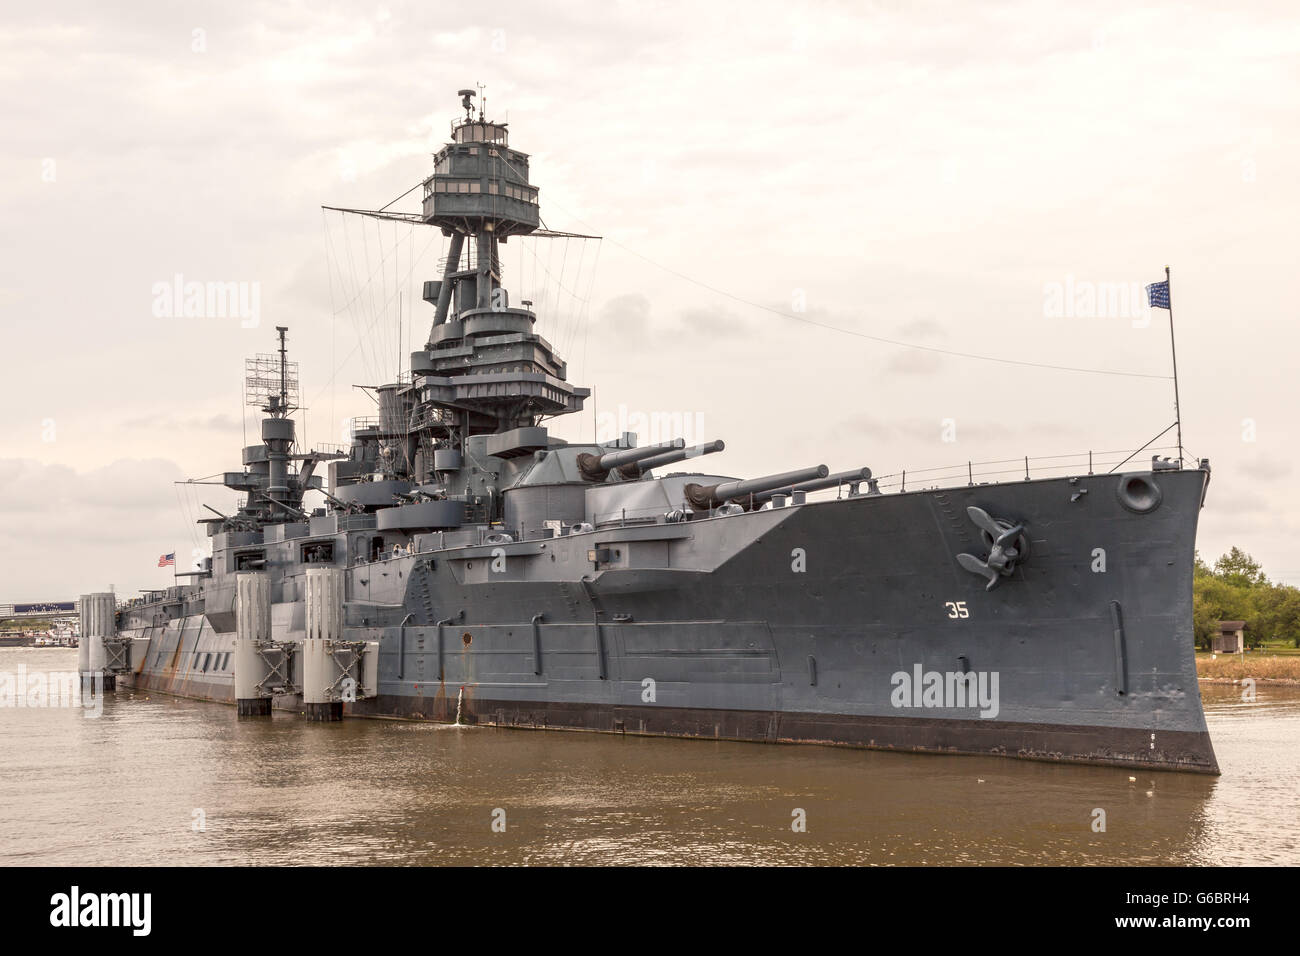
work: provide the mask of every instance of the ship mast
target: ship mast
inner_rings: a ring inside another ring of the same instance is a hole
[[[529,182],[529,156],[510,146],[507,124],[487,119],[484,109],[474,110],[475,90],[459,90],[464,114],[451,123],[451,141],[434,156],[434,173],[425,180],[421,221],[440,228],[449,241],[440,279],[425,282],[423,298],[434,306],[433,322],[424,351],[412,353],[412,379],[419,408],[441,421],[441,447],[460,447],[472,435],[536,426],[542,418],[580,410],[590,390],[566,382],[566,364],[534,329],[536,318],[528,302],[513,308],[503,280],[499,249],[513,237],[530,235],[541,225],[538,189]]]
[[[276,330],[279,336],[280,374],[280,408],[287,414],[288,395],[287,390],[286,340],[287,327],[276,326]]]
[[[248,404],[266,413],[261,423],[262,444],[244,448],[244,463],[249,471],[227,475],[226,485],[247,492],[249,497],[242,510],[245,515],[266,522],[284,521],[300,515],[300,508],[305,485],[299,481],[300,476],[290,475],[289,462],[293,459],[292,448],[296,440],[295,421],[288,416],[298,408],[298,365],[287,359],[287,327],[277,326],[278,340],[277,355],[261,354],[246,361],[246,390]]]
[[[537,187],[529,181],[529,155],[510,146],[507,124],[490,119],[482,106],[475,108],[476,90],[463,89],[458,92],[463,112],[450,123],[450,140],[434,156],[434,169],[424,182],[420,213],[364,213],[434,226],[448,239],[446,257],[439,262],[440,277],[423,282],[422,298],[433,308],[432,323],[423,349],[410,353],[410,380],[372,386],[378,406],[377,418],[353,422],[351,459],[330,465],[331,485],[340,500],[364,502],[366,508],[390,507],[395,500],[438,496],[484,506],[494,518],[501,504],[497,481],[501,465],[480,467],[476,462],[489,457],[499,462],[529,457],[552,446],[543,420],[581,410],[591,390],[568,382],[566,363],[538,332],[530,300],[513,306],[503,280],[500,247],[514,237],[567,235],[542,231]]]

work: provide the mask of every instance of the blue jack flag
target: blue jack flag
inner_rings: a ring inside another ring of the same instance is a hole
[[[1169,282],[1167,280],[1147,285],[1146,289],[1148,296],[1149,306],[1154,307],[1168,309],[1170,308],[1169,290]]]

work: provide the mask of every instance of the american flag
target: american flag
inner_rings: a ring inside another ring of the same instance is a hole
[[[168,566],[174,566],[175,562],[175,553],[166,554],[160,555],[157,566],[160,568]]]
[[[1161,282],[1150,284],[1146,286],[1149,302],[1149,306],[1168,309],[1170,308],[1169,294],[1169,282],[1166,280]]]

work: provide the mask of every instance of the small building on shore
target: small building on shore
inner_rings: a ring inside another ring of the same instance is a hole
[[[1211,650],[1216,653],[1235,654],[1244,652],[1245,643],[1244,638],[1245,621],[1220,621],[1218,634],[1214,635],[1211,640]]]

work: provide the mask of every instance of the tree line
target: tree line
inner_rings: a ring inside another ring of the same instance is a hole
[[[1284,641],[1300,648],[1300,588],[1268,581],[1260,564],[1236,546],[1209,567],[1197,553],[1195,558],[1193,586],[1193,612],[1195,639],[1198,647],[1209,650],[1211,638],[1218,633],[1219,621],[1245,621],[1245,643],[1255,648],[1264,642]]]

